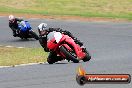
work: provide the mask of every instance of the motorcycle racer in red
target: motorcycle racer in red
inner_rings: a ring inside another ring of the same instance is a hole
[[[75,44],[80,44],[78,45],[83,46],[83,43],[72,35],[69,31],[65,30],[63,30],[60,28],[47,28],[47,24],[46,23],[42,23],[40,24],[39,24],[38,28],[39,36],[39,40],[40,44],[44,49],[45,52],[49,52],[49,49],[47,47],[47,36],[49,33],[54,31],[62,33],[69,36],[70,37],[77,43]],[[55,59],[59,61],[60,60],[63,59],[61,57],[56,55],[54,52],[50,52],[48,58],[56,58],[58,59]],[[54,61],[56,62],[58,62],[56,61]]]

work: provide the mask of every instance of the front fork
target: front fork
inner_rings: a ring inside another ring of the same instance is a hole
[[[66,42],[72,46],[73,46],[73,50],[74,49],[76,54],[78,58],[79,59],[83,59],[86,55],[83,51],[81,47],[77,44],[75,43],[73,39],[69,40],[67,41],[66,39]]]

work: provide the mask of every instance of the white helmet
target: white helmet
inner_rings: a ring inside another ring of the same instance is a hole
[[[46,33],[45,29],[46,31],[47,25],[46,23],[41,23],[40,25],[39,23],[38,30],[38,31],[40,35],[44,35]]]
[[[12,21],[16,18],[12,15],[9,15],[9,20]]]
[[[45,23],[41,23],[40,25],[39,23],[38,30],[41,31],[42,31],[46,29],[47,28],[47,24]]]

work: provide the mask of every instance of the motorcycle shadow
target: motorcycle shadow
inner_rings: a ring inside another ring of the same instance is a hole
[[[71,61],[69,62],[65,62],[61,61],[63,62],[59,61],[61,62],[57,62],[53,64],[75,64],[86,63],[82,61],[78,62],[80,63],[75,63]]]
[[[14,39],[16,40],[11,40],[11,42],[22,42],[33,41],[37,41],[34,39]]]
[[[65,62],[60,63],[62,62],[57,62],[53,64],[69,64]]]
[[[69,64],[66,62],[61,62],[63,63],[59,62],[57,62],[53,64],[46,63],[42,63],[39,65],[60,65]]]
[[[77,64],[84,63],[86,62],[81,61],[78,63],[71,62],[67,62],[61,61],[63,62],[59,61],[61,62],[56,62],[52,64],[46,63],[48,62],[44,63],[41,63],[41,65],[62,65],[73,64]]]

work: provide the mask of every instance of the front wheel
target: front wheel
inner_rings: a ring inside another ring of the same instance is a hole
[[[31,31],[30,32],[33,38],[35,38],[37,40],[40,38],[38,36],[35,32]]]
[[[87,54],[86,55],[83,59],[84,62],[86,62],[90,60],[91,58],[91,56],[90,56],[88,51],[86,49],[83,51]]]
[[[78,63],[80,61],[75,57],[68,51],[67,50],[64,46],[61,46],[60,48],[60,52],[61,52],[67,57],[65,58],[74,62],[74,63]]]

